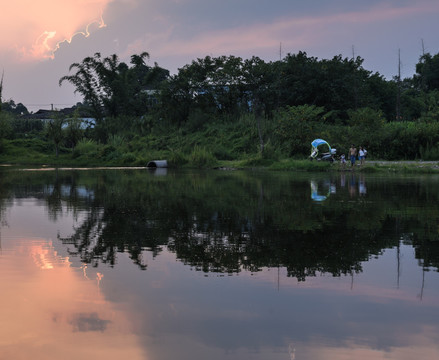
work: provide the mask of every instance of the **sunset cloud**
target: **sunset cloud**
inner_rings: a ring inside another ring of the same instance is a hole
[[[61,42],[69,42],[77,35],[88,37],[91,31],[106,25],[102,16],[104,10],[112,0],[15,0],[2,5],[2,9],[0,17],[0,51],[7,52],[9,56],[21,60],[39,60],[53,57]]]

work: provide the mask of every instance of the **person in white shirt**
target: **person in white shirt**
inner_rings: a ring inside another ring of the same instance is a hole
[[[360,165],[363,165],[365,162],[365,157],[367,152],[362,145],[361,147],[360,145],[359,151],[359,155]]]

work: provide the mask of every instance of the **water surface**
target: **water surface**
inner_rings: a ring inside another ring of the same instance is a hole
[[[144,169],[46,170],[3,169],[0,173],[0,206],[1,228],[0,277],[3,292],[0,301],[0,359],[75,359],[91,356],[95,359],[307,359],[439,359],[439,190],[436,176],[382,176],[363,174],[314,174],[226,171],[148,171]]]

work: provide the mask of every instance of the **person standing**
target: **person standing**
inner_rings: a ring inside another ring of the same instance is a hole
[[[360,146],[359,151],[359,155],[360,165],[363,165],[365,161],[365,151],[363,147],[364,146]]]
[[[355,164],[357,154],[357,150],[354,145],[355,144],[352,144],[350,149],[349,150],[349,154],[352,168]]]
[[[346,161],[345,154],[342,154],[340,158],[341,168],[344,170],[346,166]]]

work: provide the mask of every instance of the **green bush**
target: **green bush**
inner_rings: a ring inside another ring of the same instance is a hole
[[[316,137],[318,126],[323,124],[322,114],[324,113],[324,108],[311,105],[302,105],[300,106],[289,106],[279,111],[276,115],[277,124],[274,130],[276,144],[282,152],[289,156],[295,156],[299,155],[303,156],[309,152],[311,141]]]
[[[10,138],[12,135],[12,131],[13,129],[12,124],[13,120],[13,116],[5,112],[0,112],[0,139]]]
[[[98,152],[98,144],[93,140],[88,139],[84,139],[79,141],[74,149],[73,153],[73,157],[86,156],[91,158],[96,156]]]
[[[201,147],[195,146],[195,147],[189,157],[189,164],[194,167],[201,168],[213,167],[213,166],[217,164],[217,160],[213,154],[209,151],[205,149],[207,148]]]
[[[137,159],[135,155],[132,153],[124,153],[121,157],[121,163],[124,165],[134,165]]]
[[[348,110],[349,121],[350,125],[355,126],[363,130],[367,130],[367,132],[373,131],[377,131],[379,129],[384,125],[385,121],[382,111],[375,110],[367,107],[354,110]]]
[[[117,147],[121,147],[125,146],[126,142],[126,140],[124,136],[120,135],[110,135],[108,139],[107,144],[110,146]]]
[[[221,160],[233,160],[233,156],[231,153],[230,149],[226,148],[224,145],[220,144],[215,144],[212,151],[214,156],[218,159]]]
[[[439,160],[439,142],[434,145],[427,144],[425,147],[421,144],[419,148],[420,158],[423,160],[427,160],[425,161],[432,160]]]
[[[187,158],[182,152],[178,151],[171,150],[168,159],[168,163],[170,167],[180,167],[188,163],[189,160]]]

